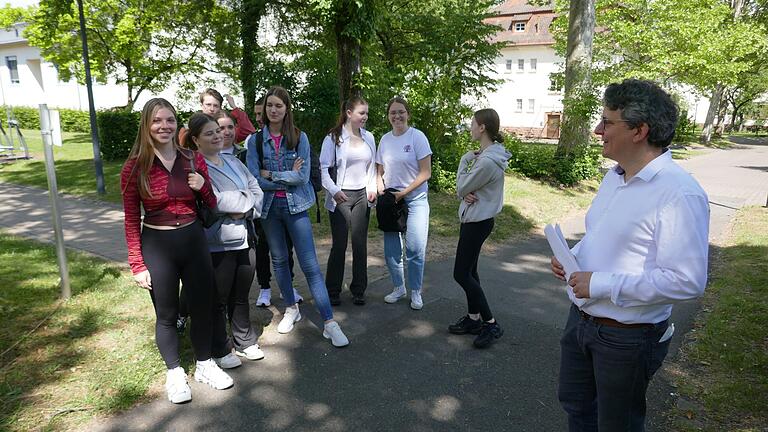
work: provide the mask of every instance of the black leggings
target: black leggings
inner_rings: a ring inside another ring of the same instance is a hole
[[[484,242],[490,234],[494,225],[494,219],[490,218],[479,222],[461,223],[460,234],[455,258],[454,271],[454,279],[464,290],[467,297],[469,314],[480,314],[484,321],[490,321],[493,317],[480,283],[477,267],[481,249]]]
[[[152,288],[150,292],[156,315],[156,343],[166,366],[170,369],[180,366],[176,326],[179,304],[179,280],[183,283],[192,321],[190,336],[196,359],[201,361],[211,358],[211,346],[213,326],[212,317],[214,294],[214,276],[211,257],[202,225],[197,221],[183,228],[168,230],[160,230],[144,227],[141,236],[141,248],[144,261],[150,273]]]
[[[249,314],[249,293],[254,277],[256,258],[254,248],[245,248],[247,249],[211,253],[215,273],[217,296],[216,310],[214,314],[214,329],[212,350],[214,357],[222,357],[229,353],[234,346],[241,350],[257,343],[257,336],[252,327]],[[229,318],[232,335],[232,340],[228,337],[226,331],[217,331],[226,326],[225,316]]]
[[[353,263],[352,268],[352,280],[349,288],[353,295],[363,295],[367,287],[368,282],[367,273],[367,242],[370,211],[365,188],[357,190],[342,190],[347,195],[348,200],[337,205],[334,212],[329,212],[329,216],[332,234],[332,245],[328,260],[326,274],[326,286],[330,297],[338,297],[342,290],[344,275],[348,238],[351,230]]]

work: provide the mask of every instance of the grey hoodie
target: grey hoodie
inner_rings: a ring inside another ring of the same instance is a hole
[[[461,223],[482,221],[496,216],[502,210],[504,195],[504,173],[508,165],[508,161],[511,156],[501,144],[495,142],[480,154],[470,151],[462,157],[457,174],[457,195],[462,199],[459,208],[458,214]],[[474,204],[467,204],[462,198],[473,191],[478,199]]]

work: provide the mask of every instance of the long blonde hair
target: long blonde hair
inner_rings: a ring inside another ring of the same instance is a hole
[[[154,161],[155,156],[154,149],[155,149],[154,142],[150,133],[152,122],[157,111],[163,108],[170,110],[177,119],[177,114],[175,108],[166,100],[162,98],[152,98],[144,106],[142,110],[139,125],[139,129],[133,146],[128,157],[128,161],[135,159],[135,163],[128,181],[134,181],[134,173],[137,172],[138,178],[138,186],[140,197],[144,199],[152,197],[149,179],[148,175]],[[174,133],[172,140],[174,148],[180,149],[177,138],[177,133]]]

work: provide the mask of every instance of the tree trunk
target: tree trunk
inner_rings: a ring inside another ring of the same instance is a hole
[[[240,9],[240,33],[242,49],[240,76],[241,85],[244,96],[244,109],[247,114],[253,113],[255,102],[257,97],[256,78],[257,68],[261,54],[261,49],[258,44],[258,33],[260,21],[265,9],[265,0],[241,0]]]
[[[361,72],[361,48],[359,42],[351,37],[344,35],[342,31],[345,24],[337,21],[336,30],[337,64],[339,80],[339,93],[340,105],[345,101],[351,97],[361,95],[361,90],[355,79]]]
[[[584,112],[584,97],[591,95],[591,74],[592,50],[595,22],[595,0],[572,0],[570,5],[568,35],[566,53],[565,85],[563,102],[564,108],[562,128],[557,152],[559,157],[568,157],[575,148],[588,145],[590,137],[590,124],[589,113]]]
[[[714,127],[715,119],[719,110],[720,103],[724,90],[724,86],[718,84],[713,91],[710,99],[710,103],[709,107],[703,128],[701,140],[704,144],[710,143]]]

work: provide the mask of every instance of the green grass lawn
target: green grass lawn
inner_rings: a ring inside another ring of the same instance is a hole
[[[59,302],[58,271],[55,252],[52,247],[0,233],[0,367],[0,430],[16,431],[35,430],[75,430],[94,417],[130,407],[138,401],[146,398],[151,384],[160,381],[165,368],[154,343],[154,314],[149,296],[146,291],[137,288],[128,273],[99,259],[72,252],[68,256],[73,297],[68,302]]]
[[[676,431],[722,431],[761,432],[768,423],[768,325],[768,209],[759,207],[741,209],[736,218],[732,237],[713,257],[713,274],[703,300],[703,313],[698,319],[694,340],[684,348],[678,385],[682,397],[695,402],[693,406],[701,406],[699,410],[677,410],[674,417]]]
[[[547,223],[561,219],[588,206],[599,182],[589,180],[574,188],[561,188],[551,184],[510,174],[506,178],[504,207],[496,222],[495,228],[490,240],[495,242],[522,237]],[[78,133],[64,133],[64,147],[55,147],[54,152],[59,190],[63,193],[120,203],[119,177],[122,161],[104,162],[104,171],[107,194],[100,197],[96,192],[95,173],[90,135]],[[41,138],[38,131],[23,130],[33,159],[0,165],[0,181],[47,188]],[[430,234],[442,237],[458,237],[458,199],[453,193],[440,193],[431,191],[429,200],[431,209]],[[321,223],[313,225],[319,237],[330,237],[330,232],[327,211],[323,208],[321,212]],[[372,213],[370,228],[372,235],[379,235],[375,217]],[[315,208],[310,210],[311,219],[315,220]],[[324,201],[320,198],[321,207]]]
[[[56,163],[57,183],[61,193],[88,197],[121,203],[119,175],[123,161],[104,162],[103,166],[105,182],[106,195],[102,197],[97,194],[93,152],[90,134],[63,132],[63,147],[54,147],[54,158]],[[29,130],[22,130],[30,152],[32,159],[16,161],[12,163],[0,164],[0,181],[33,186],[48,189],[41,135],[39,131]]]

